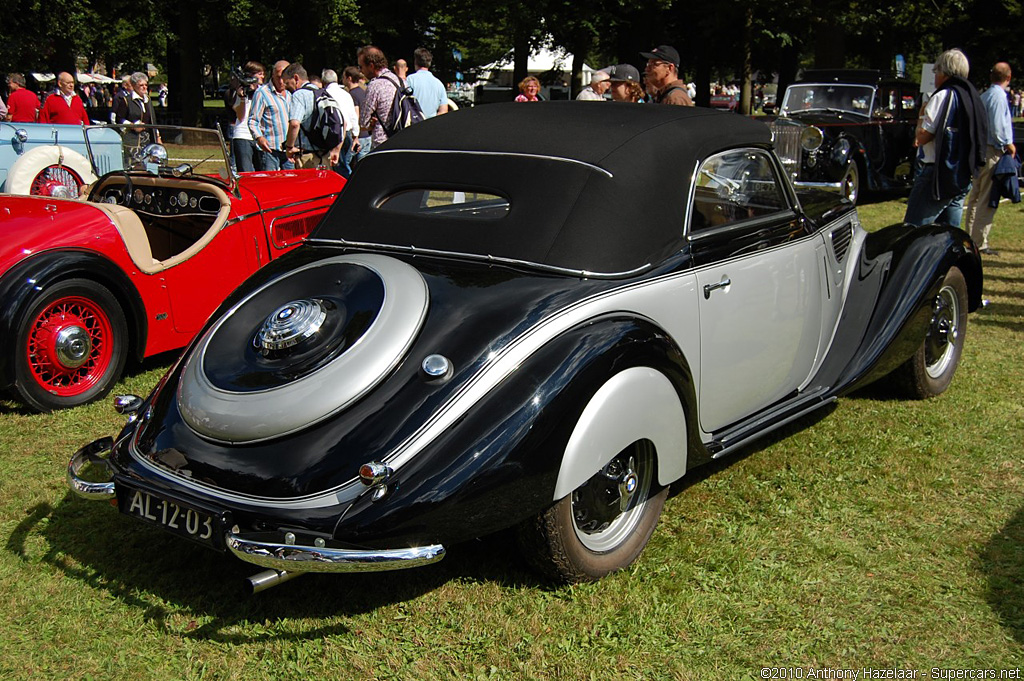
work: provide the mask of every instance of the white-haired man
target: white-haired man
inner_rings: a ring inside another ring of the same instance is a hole
[[[910,193],[904,222],[917,226],[938,222],[959,226],[962,217],[964,200],[971,186],[971,178],[979,168],[984,166],[987,136],[987,117],[980,95],[968,79],[969,63],[962,50],[952,49],[941,53],[934,65],[936,89],[922,111],[914,142],[919,148],[920,169]]]
[[[582,89],[576,97],[577,101],[604,101],[604,95],[610,87],[610,76],[607,70],[598,70],[591,73],[591,77],[590,84]]]

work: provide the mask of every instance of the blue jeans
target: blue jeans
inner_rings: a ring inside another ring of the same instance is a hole
[[[351,173],[350,161],[353,155],[351,151],[353,140],[351,133],[346,132],[345,138],[340,151],[338,164],[333,167],[333,170],[347,180]]]
[[[260,150],[259,152],[263,162],[263,170],[267,171],[274,170],[289,170],[294,169],[294,163],[288,159],[284,151],[274,151],[268,152]]]
[[[258,169],[262,171],[262,159],[256,155],[258,148],[256,144],[253,140],[236,138],[231,140],[232,159],[238,172],[251,172]]]
[[[356,163],[368,154],[372,147],[372,137],[368,135],[367,136],[358,138],[361,148],[359,152],[352,155],[349,163],[350,167],[354,167]]]
[[[945,200],[937,200],[933,198],[933,189],[935,168],[934,164],[921,165],[910,193],[904,223],[920,226],[938,222],[946,223],[959,228],[962,216],[964,202],[970,187],[954,198]]]

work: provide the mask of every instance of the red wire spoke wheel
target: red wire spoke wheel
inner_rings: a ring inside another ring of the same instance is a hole
[[[109,318],[94,301],[79,296],[70,296],[57,300],[42,310],[32,323],[27,344],[27,360],[35,380],[54,394],[62,396],[76,395],[95,385],[109,366],[113,355],[111,339],[112,331]]]
[[[95,282],[84,280],[67,280],[46,289],[25,317],[18,335],[17,388],[28,404],[41,411],[74,406],[99,398],[109,390],[122,371],[127,353],[126,323],[122,310],[108,290]]]
[[[30,195],[53,196],[63,198],[76,198],[80,195],[81,187],[85,184],[80,176],[74,171],[66,166],[60,165],[51,165],[42,169],[33,180],[30,187]]]

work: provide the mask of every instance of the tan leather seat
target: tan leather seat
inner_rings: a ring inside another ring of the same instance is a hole
[[[138,268],[145,273],[152,274],[159,272],[165,268],[164,264],[153,258],[148,235],[139,217],[129,208],[121,205],[105,203],[91,203],[94,207],[106,213],[117,229],[123,240],[129,255]]]

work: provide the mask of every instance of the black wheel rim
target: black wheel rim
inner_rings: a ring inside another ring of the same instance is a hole
[[[654,453],[649,445],[639,443],[627,448],[572,494],[572,509],[574,528],[578,539],[588,549],[600,554],[616,549],[631,537],[642,519],[652,485],[654,468]]]
[[[946,373],[955,359],[956,342],[959,335],[959,299],[955,290],[949,286],[944,286],[936,297],[933,305],[931,318],[925,344],[925,369],[930,378],[937,379]]]

